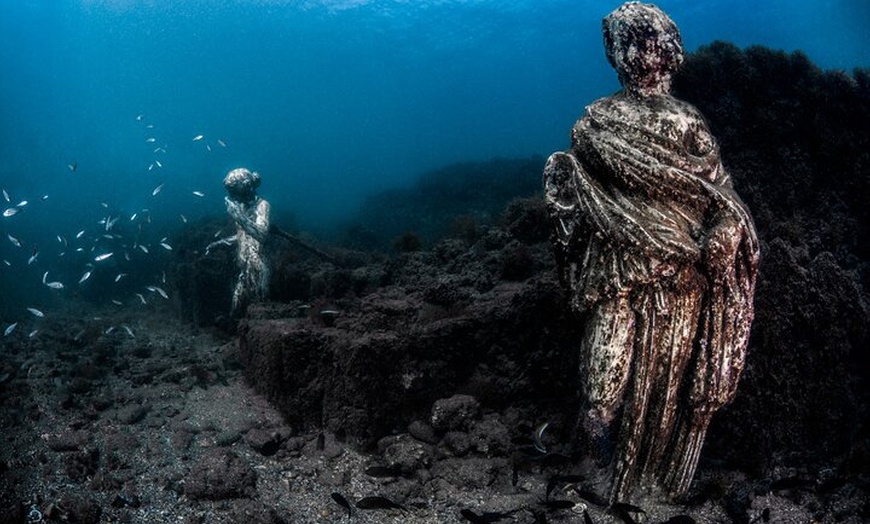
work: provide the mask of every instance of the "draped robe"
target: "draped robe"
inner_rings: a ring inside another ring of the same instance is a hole
[[[560,278],[570,292],[571,306],[585,322],[581,351],[581,382],[587,409],[585,416],[607,425],[622,406],[622,425],[617,442],[612,502],[624,500],[637,480],[647,479],[675,498],[685,495],[693,476],[702,442],[713,412],[733,399],[743,366],[753,313],[752,302],[760,252],[753,223],[722,165],[717,145],[701,115],[693,106],[667,95],[639,97],[621,93],[593,102],[572,130],[572,150],[551,155],[544,170],[545,196],[554,231],[553,240]]]
[[[242,202],[226,197],[225,201],[228,213],[236,224],[236,233],[235,238],[238,243],[237,261],[239,272],[233,294],[231,311],[234,316],[241,315],[252,301],[263,301],[268,293],[270,273],[264,257],[263,248],[270,226],[269,217],[270,207],[268,201],[256,196],[251,202]]]

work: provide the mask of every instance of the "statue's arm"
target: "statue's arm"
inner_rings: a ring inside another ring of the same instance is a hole
[[[238,226],[247,233],[255,238],[260,242],[264,241],[269,231],[270,220],[269,216],[270,212],[270,207],[268,202],[263,199],[259,199],[256,206],[252,209],[247,209],[241,204],[226,197],[227,212]]]
[[[270,205],[268,201],[264,199],[260,199],[257,206],[255,214],[255,219],[253,222],[252,227],[256,232],[256,237],[261,241],[265,238],[269,231],[270,227]]]
[[[555,239],[561,247],[567,247],[573,237],[575,225],[575,210],[580,201],[575,181],[582,168],[572,154],[557,152],[550,156],[545,166],[543,176],[544,193],[546,206],[555,230]]]
[[[237,242],[237,235],[233,235],[231,236],[222,238],[209,244],[206,248],[205,253],[206,257],[210,253],[211,249],[221,246],[231,246]]]
[[[698,259],[700,250],[695,240],[677,224],[641,200],[627,197],[590,175],[574,154],[566,153],[554,153],[549,159],[544,171],[545,198],[549,215],[556,229],[556,241],[566,247],[575,240],[578,230],[586,229],[588,233],[594,235],[612,248],[641,254],[664,269],[675,263],[691,262]]]

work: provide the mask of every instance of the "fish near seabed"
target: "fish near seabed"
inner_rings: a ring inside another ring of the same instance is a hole
[[[151,285],[146,287],[147,290],[152,292],[156,292],[157,293],[165,299],[169,298],[167,293],[161,288],[156,286]]]
[[[26,308],[31,314],[37,317],[44,317],[44,313],[38,309],[31,307],[27,307],[29,308]]]
[[[367,496],[356,502],[356,508],[367,510],[380,509],[397,509],[403,512],[407,511],[405,507],[383,496]]]
[[[352,507],[350,503],[344,496],[337,492],[332,492],[331,497],[334,501],[347,510],[348,514],[348,517],[352,516]]]

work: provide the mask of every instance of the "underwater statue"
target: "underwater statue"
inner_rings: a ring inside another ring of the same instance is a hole
[[[603,462],[612,458],[611,503],[627,500],[635,485],[660,489],[671,499],[683,498],[689,489],[712,414],[733,399],[743,367],[753,314],[753,297],[759,260],[759,246],[750,213],[732,188],[730,177],[723,167],[716,142],[698,109],[669,95],[672,75],[684,59],[680,34],[674,22],[654,5],[629,1],[603,19],[605,52],[624,89],[592,103],[571,131],[572,149],[551,155],[545,167],[543,181],[559,275],[570,296],[571,307],[584,325],[579,347],[583,400],[578,429]],[[621,426],[613,450],[608,430],[621,407]]]
[[[238,168],[229,172],[224,179],[224,185],[228,193],[225,199],[226,209],[236,226],[236,235],[218,242],[225,243],[238,243],[237,260],[239,273],[233,293],[231,314],[234,318],[243,315],[250,302],[264,300],[268,294],[269,276],[269,269],[264,259],[263,245],[270,230],[270,221],[269,217],[270,207],[268,202],[255,193],[261,182],[261,175],[244,168]]]

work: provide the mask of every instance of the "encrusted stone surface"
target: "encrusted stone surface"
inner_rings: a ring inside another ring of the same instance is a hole
[[[611,502],[626,500],[637,480],[646,479],[678,498],[688,490],[712,413],[733,399],[742,370],[753,314],[752,303],[760,251],[752,219],[734,190],[720,159],[718,147],[701,114],[694,107],[669,95],[671,76],[684,58],[676,25],[655,6],[630,1],[604,19],[606,55],[617,70],[624,90],[592,103],[573,128],[571,151],[552,154],[544,170],[545,195],[554,230],[553,239],[559,273],[585,331],[578,343],[584,403],[580,423],[588,439],[606,451],[607,430],[621,407],[624,411],[615,456]]]
[[[384,289],[365,297],[357,307],[343,311],[332,328],[325,326],[314,317],[298,319],[246,319],[240,325],[240,356],[250,383],[282,412],[294,428],[323,429],[343,436],[364,446],[371,446],[384,436],[406,431],[413,421],[429,421],[437,431],[466,430],[481,404],[493,408],[560,401],[555,409],[560,415],[573,388],[573,377],[562,361],[576,334],[560,304],[565,300],[552,276],[519,283],[503,283],[478,296],[475,302],[445,310],[424,301],[425,291],[406,294],[398,289]],[[433,402],[443,399],[433,411]]]

